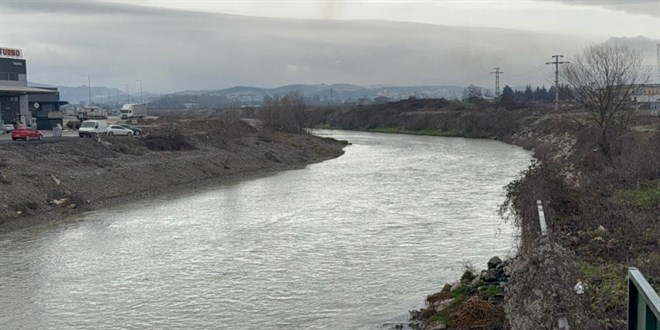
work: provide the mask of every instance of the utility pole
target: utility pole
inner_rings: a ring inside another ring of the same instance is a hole
[[[558,110],[559,104],[559,80],[558,76],[559,72],[559,65],[562,64],[567,64],[571,62],[565,61],[560,61],[560,57],[561,58],[565,57],[562,55],[552,55],[552,57],[556,60],[553,62],[546,62],[546,65],[553,64],[555,65],[555,89],[556,87],[555,94],[555,110]]]
[[[656,78],[656,83],[659,84],[660,84],[660,40],[659,38],[657,45],[657,56],[656,71],[657,69]]]
[[[134,80],[140,83],[140,103],[143,104],[144,104],[143,99],[142,82],[142,80]]]
[[[124,84],[126,88],[127,105],[128,104],[130,103],[129,85],[128,84]]]
[[[504,73],[505,72],[499,71],[501,67],[495,67],[495,72],[491,72],[491,74],[495,74],[495,88],[496,98],[499,99],[500,95],[500,84],[499,75]]]
[[[89,74],[81,75],[81,76],[86,77],[87,77],[88,83],[88,106],[91,106],[91,79]]]

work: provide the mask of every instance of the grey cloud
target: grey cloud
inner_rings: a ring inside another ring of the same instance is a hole
[[[471,28],[377,21],[327,21],[275,19],[177,11],[103,3],[83,3],[55,2],[48,5],[61,11],[56,15],[33,4],[1,2],[3,16],[0,36],[4,45],[22,47],[27,57],[30,79],[36,82],[65,85],[84,84],[81,74],[91,74],[93,84],[123,88],[122,84],[142,78],[146,89],[156,91],[221,88],[242,85],[269,87],[297,83],[334,83],[418,85],[460,84],[465,85],[472,83],[488,86],[492,84],[491,67],[501,66],[505,72],[503,84],[518,85],[528,83],[550,85],[550,75],[544,64],[555,53],[571,54],[592,40],[556,35],[487,28]],[[12,15],[18,11],[40,14],[39,25],[21,15]]]
[[[582,5],[593,6],[616,10],[637,14],[645,15],[649,16],[660,17],[660,5],[658,0],[539,0],[542,1],[547,1],[558,2],[573,5]]]
[[[29,0],[5,0],[0,3],[1,6],[10,11],[21,13],[31,13],[68,14],[73,15],[77,14],[84,15],[96,15],[100,14],[107,15],[161,15],[176,14],[175,11],[164,9],[138,6],[119,3],[111,3],[94,0],[75,1],[65,0],[31,1]]]

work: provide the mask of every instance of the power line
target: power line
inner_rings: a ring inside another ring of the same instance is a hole
[[[495,67],[495,72],[491,72],[491,74],[495,74],[495,90],[496,98],[500,99],[499,98],[500,94],[500,84],[499,75],[505,73],[498,70],[500,70],[500,67]]]
[[[559,65],[562,64],[567,64],[571,62],[565,61],[560,61],[560,57],[561,58],[565,57],[562,55],[552,55],[552,57],[556,60],[553,62],[546,62],[546,65],[550,64],[554,64],[555,66],[555,110],[558,110],[559,104],[559,80],[558,76],[559,72]]]

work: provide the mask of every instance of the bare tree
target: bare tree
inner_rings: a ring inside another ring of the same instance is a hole
[[[309,124],[309,114],[303,95],[296,91],[292,91],[281,97],[270,98],[264,102],[264,106],[260,109],[258,116],[264,123],[265,126],[288,132],[297,133],[304,133]]]
[[[474,85],[469,85],[463,92],[463,99],[471,102],[482,99],[483,97],[482,89],[481,88]]]
[[[632,96],[635,95],[640,86],[648,81],[649,74],[643,70],[644,62],[642,54],[628,47],[608,44],[597,44],[588,47],[569,64],[562,69],[561,76],[571,88],[571,98],[583,107],[600,131],[598,144],[604,156],[608,158],[612,156],[613,146],[628,126],[634,110]]]

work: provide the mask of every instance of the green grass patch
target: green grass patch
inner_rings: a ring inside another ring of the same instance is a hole
[[[627,288],[627,280],[625,267],[619,264],[601,260],[587,261],[582,261],[578,262],[579,271],[583,274],[583,280],[587,287],[586,291],[588,292],[592,307],[599,310],[598,315],[617,315],[614,317],[624,317],[626,312]]]
[[[473,290],[470,285],[463,285],[461,286],[455,290],[450,292],[451,299],[452,298],[457,298],[469,295]]]
[[[462,130],[450,130],[432,129],[412,130],[400,128],[392,127],[387,127],[385,128],[378,128],[368,129],[369,132],[384,133],[404,134],[413,135],[434,136],[449,137],[466,137],[466,132]]]
[[[442,312],[438,313],[437,313],[430,318],[429,319],[430,323],[431,322],[439,321],[446,324],[449,318],[449,317],[446,313]]]
[[[464,284],[468,284],[476,277],[472,270],[465,270],[461,278],[460,282]]]
[[[486,293],[487,299],[503,293],[503,291],[501,287],[496,285],[489,285],[487,288]]]
[[[660,180],[656,180],[649,183],[640,185],[638,188],[620,189],[614,192],[614,200],[619,203],[631,205],[648,208],[660,206]]]

